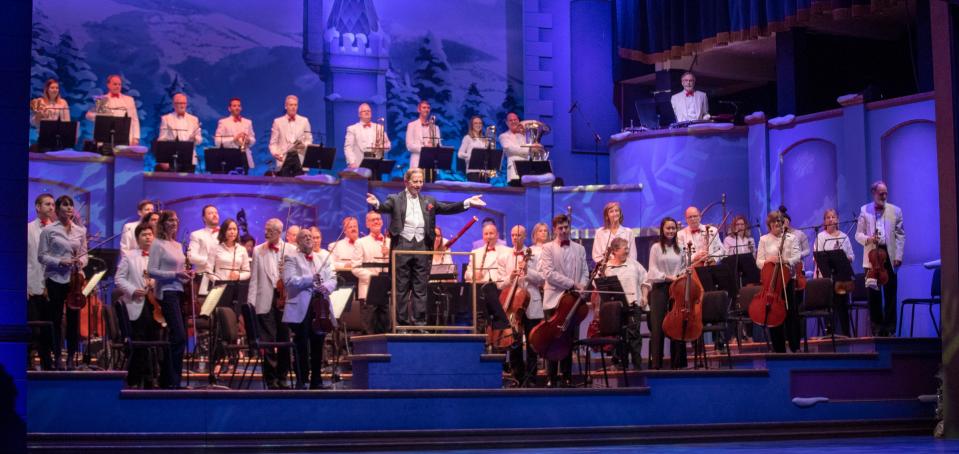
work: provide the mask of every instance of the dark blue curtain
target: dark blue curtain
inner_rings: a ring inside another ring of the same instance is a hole
[[[619,56],[648,63],[653,63],[687,55],[719,45],[766,36],[773,32],[804,24],[813,19],[834,19],[857,16],[900,6],[903,0],[619,0],[616,5]]]

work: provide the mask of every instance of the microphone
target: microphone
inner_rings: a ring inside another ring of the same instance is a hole
[[[568,113],[572,113],[578,106],[578,101],[574,100],[569,109],[568,108]]]

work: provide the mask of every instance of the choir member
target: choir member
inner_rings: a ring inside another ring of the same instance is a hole
[[[389,232],[391,237],[395,242],[392,246],[399,250],[431,251],[435,240],[435,215],[440,214],[454,214],[462,212],[473,206],[486,206],[479,195],[471,197],[461,202],[452,203],[437,201],[434,197],[420,193],[424,182],[424,174],[421,169],[410,168],[404,176],[405,188],[402,192],[390,195],[383,204],[372,194],[367,194],[367,203],[377,212],[390,214]],[[398,309],[397,320],[403,324],[425,325],[427,295],[426,291],[431,268],[429,255],[412,254],[398,256],[395,262]],[[411,299],[405,296],[412,291]]]
[[[132,97],[122,94],[122,79],[120,75],[116,74],[108,75],[106,81],[107,94],[103,96],[102,100],[98,100],[92,109],[86,113],[87,120],[95,122],[96,117],[99,115],[119,117],[129,117],[131,120],[129,133],[130,145],[138,145],[140,137],[140,126],[135,101]],[[103,106],[99,109],[98,110],[98,106]]]
[[[422,100],[417,104],[418,118],[408,123],[405,136],[406,146],[410,153],[409,169],[419,168],[421,150],[425,147],[436,147],[440,146],[442,140],[440,130],[435,124],[434,117],[430,116],[431,108],[430,103],[426,100]]]
[[[731,232],[725,238],[723,242],[723,246],[727,255],[736,255],[749,253],[755,255],[755,244],[754,239],[748,227],[748,223],[744,215],[736,215],[733,220]]]
[[[531,255],[529,260],[525,260],[525,252],[526,228],[521,225],[515,225],[511,231],[511,239],[514,246],[505,260],[501,262],[503,268],[501,272],[505,279],[498,287],[501,291],[508,285],[510,280],[525,278],[525,286],[530,298],[524,314],[520,314],[524,333],[527,340],[525,351],[526,355],[524,362],[520,350],[516,349],[516,359],[513,363],[513,372],[521,387],[534,386],[536,377],[538,362],[538,357],[528,340],[531,330],[544,319],[542,297],[540,289],[545,282],[538,269],[538,255]],[[521,335],[514,333],[517,338]]]
[[[213,205],[205,205],[202,209],[202,219],[204,227],[190,233],[186,259],[187,258],[197,274],[208,271],[209,257],[219,242],[217,237],[220,230],[218,209]]]
[[[588,283],[589,275],[586,259],[586,252],[582,245],[570,242],[570,220],[564,213],[554,217],[552,221],[554,240],[543,245],[539,265],[539,271],[545,281],[543,301],[544,317],[548,318],[553,315],[563,294],[566,290],[573,289],[582,292]],[[572,364],[572,353],[560,362],[554,361],[547,361],[547,368],[548,378],[547,387],[557,387],[557,369],[561,367],[563,378],[562,386],[571,386]],[[578,338],[577,327],[572,327],[572,338]]]
[[[237,223],[232,219],[226,219],[219,228],[217,235],[217,245],[213,247],[209,254],[206,269],[214,275],[210,278],[219,284],[226,284],[227,286],[219,304],[223,306],[230,307],[237,311],[244,298],[239,293],[239,282],[251,279],[251,272],[247,250],[238,243],[239,232]]]
[[[54,363],[59,366],[62,341],[60,337],[64,306],[70,287],[70,274],[78,266],[80,270],[88,264],[86,228],[74,222],[75,206],[73,199],[66,194],[56,199],[55,204],[56,221],[41,230],[38,246],[38,260],[44,267],[45,286],[50,304],[54,333],[54,346],[53,351]],[[74,358],[79,342],[79,310],[67,308],[66,312],[67,370],[74,369]]]
[[[684,90],[671,96],[671,105],[675,115],[677,122],[682,122],[704,120],[710,119],[707,95],[701,91],[695,90],[696,79],[695,75],[690,72],[685,72],[680,79]]]
[[[148,276],[155,280],[155,293],[161,305],[162,312],[167,323],[168,337],[170,344],[170,355],[161,362],[160,386],[164,388],[176,389],[180,387],[183,357],[186,347],[186,334],[179,302],[184,298],[185,285],[193,278],[193,271],[187,270],[182,244],[176,241],[179,224],[177,213],[171,210],[162,210],[158,223],[158,232],[149,252],[148,269]]]
[[[229,101],[228,110],[230,115],[219,120],[217,126],[214,139],[216,147],[229,148],[237,148],[246,155],[248,167],[253,169],[255,165],[252,155],[252,147],[256,142],[256,138],[251,119],[242,117],[242,101],[238,98],[233,98]]]
[[[67,101],[61,96],[59,82],[54,79],[48,79],[44,84],[42,96],[34,99],[31,103],[31,116],[30,121],[32,126],[39,128],[40,121],[70,121],[70,113]]]
[[[647,324],[650,333],[649,364],[650,369],[662,369],[663,353],[665,336],[662,327],[665,316],[673,304],[669,295],[669,287],[685,270],[683,252],[677,240],[678,223],[672,218],[666,217],[660,223],[658,240],[650,247],[648,272],[642,289],[647,295],[643,299],[649,305],[649,314]],[[687,364],[686,342],[670,340],[670,364],[673,369],[685,368]]]
[[[486,148],[488,144],[484,134],[484,124],[481,116],[474,116],[470,118],[468,132],[463,138],[457,154],[458,158],[463,159],[466,164],[465,172],[468,181],[479,182],[488,182],[489,178],[480,170],[470,170],[469,163],[472,151],[477,148]]]
[[[800,260],[800,248],[793,230],[785,232],[783,215],[779,210],[769,212],[766,221],[769,233],[761,237],[757,249],[756,259],[757,267],[761,270],[767,262],[778,263],[783,263],[788,267],[786,271],[788,276]],[[786,321],[780,326],[768,328],[774,351],[780,353],[786,352],[786,341],[792,352],[798,352],[800,345],[801,330],[800,319],[798,314],[799,306],[794,297],[793,285],[791,281],[784,290],[787,306]]]
[[[372,107],[366,103],[362,103],[358,108],[358,115],[359,121],[347,127],[344,145],[344,153],[348,169],[354,169],[359,168],[367,152],[373,153],[381,158],[384,152],[389,149],[390,140],[382,124],[372,123]]]
[[[266,223],[264,229],[265,242],[255,247],[253,251],[250,283],[247,304],[253,306],[261,340],[268,342],[287,342],[290,338],[288,326],[282,322],[283,313],[277,306],[278,291],[277,284],[283,280],[283,261],[288,254],[297,254],[296,247],[282,240],[283,224],[279,219],[271,218]],[[267,348],[263,360],[263,379],[267,389],[288,389],[285,378],[290,369],[290,352],[288,348],[281,348],[276,351]]]
[[[870,252],[876,249],[886,249],[887,259],[883,265],[889,276],[888,282],[881,289],[876,281],[867,279],[868,297],[873,336],[893,336],[896,330],[897,276],[896,270],[901,266],[904,252],[905,235],[901,208],[888,202],[888,186],[882,181],[877,181],[870,186],[873,201],[862,206],[860,210],[855,237],[857,241],[864,246],[863,267],[868,271],[872,266],[869,259]]]
[[[152,315],[153,308],[145,303],[147,292],[153,283],[147,276],[147,269],[150,249],[155,238],[153,227],[148,224],[140,224],[133,230],[137,243],[137,249],[122,252],[115,276],[115,282],[121,296],[118,303],[124,304],[131,323],[131,339],[138,341],[150,341],[159,340],[159,327]],[[127,378],[127,385],[132,388],[150,389],[157,386],[152,365],[152,356],[149,350],[137,348],[131,350]]]
[[[120,248],[121,252],[134,251],[139,249],[137,240],[134,232],[136,227],[144,220],[143,218],[149,213],[153,213],[155,209],[154,203],[149,200],[142,200],[137,205],[137,217],[135,221],[124,224],[121,235]]]
[[[814,251],[842,250],[851,264],[855,259],[855,254],[852,248],[851,239],[842,231],[838,227],[839,223],[838,212],[831,208],[824,212],[823,224],[824,230],[818,233],[816,239],[814,247]],[[848,302],[849,298],[848,292],[840,294],[833,291],[833,307],[838,319],[838,333],[849,337],[850,331]],[[815,275],[819,277],[830,277],[823,275],[817,264]]]
[[[297,234],[296,252],[285,255],[283,269],[283,281],[288,295],[282,320],[294,335],[296,385],[296,389],[321,389],[323,385],[321,373],[324,340],[327,333],[314,330],[312,326],[315,315],[311,302],[313,298],[328,297],[336,287],[336,276],[326,251],[313,252],[312,236],[308,230],[302,230]]]
[[[276,162],[275,166],[280,176],[296,176],[304,173],[303,163],[307,146],[313,143],[311,128],[308,118],[298,115],[298,98],[293,95],[288,95],[285,100],[285,114],[275,119],[272,125],[269,149]],[[298,159],[286,159],[294,156]]]
[[[626,241],[627,255],[630,260],[635,261],[637,256],[634,244],[633,233],[631,229],[622,225],[623,220],[623,216],[620,204],[614,201],[606,204],[603,209],[603,216],[604,226],[597,229],[594,238],[591,255],[594,263],[599,263],[603,258],[613,239],[616,238],[622,238]]]
[[[188,101],[186,94],[178,93],[173,96],[172,101],[174,111],[162,116],[161,119],[157,141],[169,141],[192,142],[194,146],[192,162],[195,166],[197,163],[197,158],[195,149],[202,141],[202,131],[199,119],[195,116],[186,112]]]
[[[359,238],[358,219],[352,216],[348,216],[342,220],[343,238],[336,242],[330,244],[328,247],[333,256],[332,260],[334,265],[334,269],[338,271],[348,271],[352,269],[352,263],[354,258],[358,253],[358,249],[357,242]]]
[[[616,276],[619,280],[625,294],[625,307],[623,311],[625,347],[616,353],[620,364],[623,368],[628,367],[630,357],[634,368],[638,370],[642,368],[641,358],[642,349],[641,320],[643,310],[648,307],[648,303],[644,300],[641,286],[646,280],[647,272],[645,268],[634,259],[629,257],[630,246],[632,241],[621,237],[615,237],[609,247],[611,252],[605,273],[607,277]]]
[[[31,320],[53,321],[56,311],[48,297],[45,285],[45,268],[39,260],[38,254],[41,232],[48,226],[53,224],[56,219],[54,198],[52,194],[44,193],[36,197],[34,206],[36,215],[35,219],[27,224],[27,281],[28,311]],[[35,340],[42,370],[51,370],[55,367],[52,355],[53,345],[50,344],[58,337],[52,331],[48,337],[45,332],[41,331]]]
[[[724,255],[724,250],[718,234],[718,229],[711,225],[701,224],[701,214],[697,207],[691,206],[685,210],[685,217],[687,226],[677,233],[677,241],[681,249],[685,250],[691,244],[694,251],[692,259],[694,264],[700,263],[704,263],[708,264],[714,262]]]

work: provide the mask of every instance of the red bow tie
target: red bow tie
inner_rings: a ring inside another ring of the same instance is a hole
[[[694,94],[693,92],[687,92],[689,91],[685,92],[685,96],[687,97],[691,97],[695,95]]]
[[[364,123],[363,126],[365,128],[370,128],[371,126],[371,124],[369,123]]]
[[[373,237],[375,241],[379,242],[384,240],[384,239],[383,235],[375,235],[374,233]]]
[[[211,228],[211,230],[213,233],[218,233],[220,229],[219,227],[215,227]]]
[[[273,244],[269,244],[268,246],[271,251],[275,252],[279,252],[279,248],[278,245]]]
[[[141,256],[144,257],[148,257],[149,255],[149,251],[141,251]]]
[[[488,246],[486,249],[486,251],[490,252],[495,251],[495,246]]]
[[[354,245],[356,240],[354,239],[350,239],[348,240],[350,245]]]
[[[290,117],[288,116],[287,118],[289,122],[294,122],[296,119],[294,115],[294,117]]]
[[[48,220],[40,219],[41,226],[45,226],[50,224],[54,221]]]
[[[690,229],[690,232],[693,233],[698,233],[702,232],[702,229],[700,228],[696,228],[698,229]]]
[[[118,94],[112,94],[111,92],[110,97],[113,98],[120,98],[120,95]]]
[[[305,257],[307,261],[313,261],[313,257],[312,254],[306,254]]]
[[[241,116],[239,117],[233,117],[233,121],[236,123],[240,123],[242,121],[242,117]]]
[[[561,241],[560,243],[561,247],[566,247],[570,246],[570,241],[568,240],[564,241]]]
[[[513,254],[515,255],[513,256],[523,256],[525,251],[519,250],[520,251],[514,250]]]

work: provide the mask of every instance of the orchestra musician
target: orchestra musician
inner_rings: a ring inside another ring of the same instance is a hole
[[[786,270],[786,279],[791,281],[784,287],[787,304],[786,319],[782,325],[769,328],[770,339],[775,353],[785,353],[787,340],[790,351],[795,352],[799,351],[801,332],[800,319],[798,313],[800,304],[792,297],[795,293],[791,279],[793,269],[800,260],[800,247],[793,233],[796,230],[785,231],[783,213],[777,209],[767,215],[766,224],[769,232],[761,237],[757,249],[756,260],[757,266],[761,271],[766,262],[783,263],[787,266]],[[780,255],[780,248],[781,244],[783,249]]]
[[[707,120],[710,118],[707,94],[701,91],[695,90],[696,78],[694,74],[690,72],[686,72],[681,77],[682,91],[671,96],[671,105],[676,118],[676,122],[683,122],[703,120]]]
[[[538,269],[538,254],[531,254],[529,261],[525,261],[525,242],[527,236],[525,226],[517,225],[511,229],[511,237],[513,248],[509,250],[510,254],[501,263],[503,267],[501,274],[505,279],[498,286],[501,291],[506,287],[511,279],[525,278],[526,288],[530,298],[522,319],[524,335],[528,338],[533,328],[544,319],[541,288],[545,281]],[[522,388],[535,385],[538,366],[538,357],[531,344],[527,342],[525,350],[525,362],[521,350],[516,349],[516,359],[513,363],[512,372]],[[518,332],[513,335],[518,336]]]
[[[122,79],[120,75],[116,74],[112,74],[107,77],[106,82],[107,94],[103,96],[105,100],[94,104],[90,111],[86,112],[86,119],[94,123],[96,118],[99,115],[122,117],[126,116],[131,118],[129,135],[130,145],[138,145],[140,137],[140,125],[135,101],[132,97],[122,94]],[[98,110],[98,103],[103,107]]]
[[[607,277],[616,276],[619,280],[625,294],[625,303],[623,313],[625,346],[616,352],[620,364],[624,369],[629,366],[629,361],[631,357],[634,369],[638,370],[642,368],[641,356],[642,350],[641,322],[642,312],[648,308],[648,303],[644,300],[641,286],[646,280],[647,272],[645,268],[634,259],[629,257],[630,246],[632,241],[621,237],[614,237],[609,247],[611,252],[605,271]]]
[[[435,122],[435,117],[430,116],[431,108],[430,103],[426,100],[420,100],[417,107],[418,118],[409,122],[407,126],[405,140],[407,149],[410,153],[409,169],[419,168],[420,154],[423,147],[438,147],[441,143],[441,133]]]
[[[432,250],[435,238],[435,215],[440,214],[456,214],[467,210],[472,206],[486,206],[478,194],[459,203],[441,202],[431,196],[420,193],[424,182],[424,174],[421,169],[413,168],[406,171],[404,178],[406,188],[402,192],[390,195],[382,204],[373,194],[367,194],[367,201],[375,211],[390,214],[389,232],[393,242],[390,246],[401,250],[415,250],[428,251]],[[404,324],[425,325],[427,294],[427,285],[431,268],[429,255],[398,255],[395,265],[397,274],[396,278],[398,309],[398,320]],[[411,299],[405,296],[412,291]],[[410,303],[412,303],[412,315],[410,311]]]
[[[30,314],[30,320],[53,321],[56,312],[47,296],[47,291],[45,285],[45,268],[39,260],[38,252],[41,233],[47,226],[52,225],[56,218],[54,198],[52,194],[44,193],[36,197],[34,206],[36,215],[35,219],[27,224],[27,292],[28,314]],[[55,332],[52,336],[38,335],[34,340],[40,360],[41,370],[53,370],[55,366],[52,354],[53,347],[52,343],[58,337]]]
[[[274,157],[276,172],[281,176],[297,176],[304,173],[303,163],[307,146],[313,143],[310,123],[308,118],[298,115],[298,97],[294,95],[288,95],[284,102],[285,114],[273,121],[269,146],[270,153]],[[287,160],[287,156],[299,158]]]
[[[192,162],[195,166],[197,163],[196,146],[202,142],[202,131],[199,119],[195,116],[186,112],[188,104],[188,100],[186,95],[182,93],[177,93],[172,97],[173,112],[163,115],[161,119],[157,141],[169,141],[192,142],[194,146]]]
[[[313,252],[313,241],[309,230],[300,230],[296,239],[297,247],[295,253],[287,254],[284,259],[283,272],[283,281],[288,295],[283,316],[283,320],[293,334],[295,357],[296,389],[321,389],[323,385],[321,372],[323,353],[323,344],[327,333],[315,331],[312,326],[315,315],[311,302],[314,297],[329,297],[336,287],[336,276],[326,251]]]
[[[313,240],[313,252],[318,252],[323,249],[321,244],[322,240],[322,233],[318,227],[314,225],[314,226],[309,227],[308,231],[309,231]],[[295,235],[294,237],[294,245],[295,243]]]
[[[359,238],[358,219],[352,216],[348,216],[342,220],[342,226],[344,234],[343,238],[336,242],[332,243],[328,246],[330,251],[333,255],[332,260],[334,265],[334,269],[338,271],[348,271],[352,269],[354,257],[359,253],[359,246],[356,244]]]
[[[153,202],[149,200],[142,200],[137,205],[137,220],[124,224],[121,235],[120,248],[121,252],[134,251],[139,249],[137,239],[135,235],[135,228],[144,221],[144,216],[155,211],[155,206]]]
[[[672,217],[665,217],[661,222],[659,228],[659,239],[650,247],[648,272],[641,290],[646,293],[642,300],[648,302],[649,310],[647,324],[650,334],[649,369],[662,369],[665,334],[662,327],[666,315],[673,303],[670,298],[669,291],[670,284],[685,272],[683,250],[677,241],[678,223]],[[672,369],[681,369],[687,366],[686,342],[670,340],[670,365]]]
[[[207,204],[202,209],[202,219],[204,227],[190,233],[189,238],[189,243],[187,251],[187,258],[194,267],[195,271],[198,275],[209,270],[209,258],[212,252],[219,243],[218,234],[220,230],[218,209],[213,205]]]
[[[209,253],[206,269],[214,275],[210,278],[217,283],[227,285],[219,303],[220,306],[229,307],[239,314],[239,305],[244,302],[246,296],[240,294],[239,282],[251,280],[251,271],[247,249],[238,243],[239,233],[238,224],[232,219],[225,219],[219,229],[217,235],[217,244]]]
[[[677,238],[680,248],[684,250],[691,243],[695,251],[692,258],[693,263],[704,263],[709,264],[726,254],[723,247],[718,234],[718,230],[715,226],[701,224],[701,214],[698,208],[691,206],[685,210],[685,217],[687,226],[677,233]],[[705,283],[703,287],[712,287]]]
[[[896,270],[901,266],[904,252],[905,235],[901,208],[888,202],[888,186],[882,181],[876,181],[869,187],[874,201],[861,206],[857,224],[856,241],[864,246],[863,265],[867,272],[872,268],[869,257],[871,250],[884,249],[887,253],[887,260],[882,264],[888,274],[888,282],[880,288],[879,284],[873,280],[867,279],[866,282],[873,336],[893,336],[896,330],[897,276]]]
[[[290,225],[287,229],[285,236],[285,241],[290,245],[296,244],[296,238],[298,234],[301,229],[298,225]]]
[[[193,279],[194,272],[186,269],[186,258],[182,244],[176,241],[179,224],[177,213],[171,210],[163,210],[160,214],[157,235],[150,248],[147,268],[149,277],[155,280],[155,292],[161,305],[163,315],[167,323],[168,340],[170,344],[170,355],[161,362],[160,386],[163,388],[176,389],[180,388],[183,358],[186,347],[186,333],[179,303],[184,296],[184,284]]]
[[[502,307],[499,302],[499,291],[507,282],[507,277],[503,272],[505,268],[505,261],[512,260],[513,253],[510,247],[495,244],[499,236],[495,223],[484,225],[482,232],[483,246],[472,250],[474,259],[469,262],[464,275],[464,281],[477,283],[478,297],[478,312],[477,329],[481,332],[485,332],[487,324],[491,325],[494,329],[505,329],[508,325],[508,321]]]
[[[146,291],[153,282],[147,276],[147,268],[150,249],[154,240],[154,229],[148,224],[140,224],[134,230],[138,249],[122,251],[115,277],[115,282],[121,296],[119,303],[124,304],[131,323],[131,339],[139,341],[148,341],[159,340],[161,329],[152,316],[152,308],[145,304]],[[133,388],[149,389],[158,387],[152,365],[153,359],[150,351],[145,349],[131,349],[127,378],[127,386]]]
[[[488,182],[489,178],[480,170],[473,170],[469,169],[469,162],[473,149],[480,148],[486,148],[488,144],[484,134],[484,125],[482,117],[475,115],[470,118],[467,133],[462,139],[460,147],[457,153],[457,157],[463,160],[466,164],[465,170],[467,181],[480,182]]]
[[[381,157],[386,150],[380,150],[376,148],[389,148],[389,138],[383,125],[372,122],[372,107],[366,103],[361,103],[358,108],[358,122],[347,127],[344,143],[344,153],[348,169],[354,169],[359,168],[365,156],[369,152]]]
[[[246,155],[248,167],[254,169],[255,165],[252,155],[252,147],[256,142],[256,138],[251,119],[242,117],[242,101],[235,97],[230,99],[228,109],[230,115],[219,120],[216,128],[214,140],[217,147],[228,148],[237,148]]]
[[[543,222],[536,223],[532,230],[532,246],[534,255],[538,255],[543,245],[549,241],[549,228],[547,224]]]
[[[837,210],[831,208],[824,211],[823,224],[824,230],[818,233],[816,239],[814,247],[815,251],[842,250],[850,263],[854,263],[855,256],[849,236],[838,228],[839,219]],[[850,335],[850,324],[848,303],[849,299],[849,292],[839,293],[834,290],[833,295],[833,307],[838,319],[838,333],[846,336]],[[830,277],[823,275],[817,264],[815,272],[815,277]],[[830,325],[832,320],[827,320]]]
[[[568,290],[573,289],[582,292],[588,284],[589,274],[584,247],[578,243],[570,243],[570,218],[564,214],[559,214],[552,219],[554,240],[543,245],[539,265],[539,271],[545,280],[543,300],[544,317],[549,319],[555,311],[563,294]],[[555,387],[560,384],[557,380],[557,369],[561,369],[563,378],[562,385],[568,388],[572,383],[572,353],[561,361],[547,361],[548,387]],[[572,327],[571,331],[574,339],[578,337],[578,327]]]
[[[615,201],[605,204],[603,211],[603,216],[604,226],[597,229],[594,238],[591,255],[594,263],[599,263],[603,258],[606,251],[610,246],[613,238],[622,238],[626,241],[627,255],[630,260],[635,261],[637,254],[634,245],[633,233],[631,229],[622,225],[623,220],[623,216],[620,203]]]
[[[498,228],[494,219],[490,217],[484,217],[481,222],[481,229],[485,229],[486,225],[491,225]],[[472,242],[471,248],[476,249],[480,248],[487,244],[483,238],[480,238]],[[496,246],[507,246],[507,243],[501,238],[496,238]]]
[[[38,129],[41,121],[70,121],[70,113],[67,101],[61,96],[59,82],[54,79],[48,79],[44,84],[42,96],[31,101],[31,115],[30,124]]]
[[[289,342],[290,334],[287,325],[282,322],[283,312],[279,310],[276,303],[278,296],[277,283],[281,281],[282,267],[284,257],[297,253],[295,247],[282,240],[283,224],[280,219],[272,218],[266,221],[264,229],[265,242],[257,246],[253,249],[250,283],[247,304],[254,307],[261,340],[268,342]],[[289,389],[285,379],[290,369],[290,348],[281,348],[276,351],[267,348],[263,360],[263,379],[267,389]]]
[[[365,331],[369,334],[385,332],[388,321],[388,314],[381,307],[366,303],[370,282],[373,276],[381,274],[386,268],[372,268],[362,267],[363,263],[380,263],[387,264],[389,260],[390,239],[382,233],[383,222],[380,214],[374,211],[370,211],[366,215],[365,224],[370,233],[356,241],[356,250],[352,262],[352,274],[358,279],[358,301],[361,306],[364,317]]]
[[[748,223],[744,215],[737,215],[733,218],[732,229],[723,241],[723,246],[727,255],[735,255],[748,253],[755,255],[755,244],[754,239],[748,227]]]
[[[442,230],[438,227],[434,227],[435,237],[433,247],[434,253],[432,255],[431,265],[449,265],[453,264],[452,255],[444,253],[447,249],[447,245],[448,241],[444,238],[443,239]]]
[[[511,112],[506,115],[506,123],[509,130],[499,135],[499,141],[502,148],[507,159],[507,180],[509,185],[517,187],[521,186],[521,182],[515,166],[516,160],[529,160],[531,153],[530,143],[527,140],[523,126],[520,119],[516,113]]]
[[[74,221],[75,204],[71,196],[63,195],[55,200],[56,221],[41,230],[38,246],[38,260],[44,267],[45,286],[50,305],[53,309],[49,312],[53,317],[54,340],[53,353],[54,362],[59,369],[62,345],[61,334],[61,321],[67,296],[70,289],[71,273],[75,267],[84,268],[88,262],[86,228]],[[79,310],[67,308],[66,309],[66,337],[67,349],[66,370],[74,370],[74,356],[78,349],[80,329],[79,322]]]

